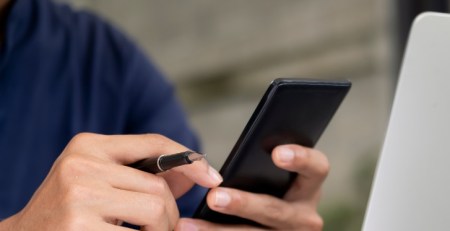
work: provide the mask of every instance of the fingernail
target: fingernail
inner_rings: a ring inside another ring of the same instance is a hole
[[[217,190],[215,193],[215,198],[214,205],[218,207],[224,207],[229,206],[227,205],[231,202],[231,198],[230,195],[226,192],[222,190]]]
[[[187,221],[183,221],[181,226],[180,229],[180,230],[185,231],[197,231],[199,230],[197,226],[196,225],[192,223]]]
[[[278,157],[280,161],[285,162],[291,162],[294,158],[295,153],[294,152],[292,149],[284,146],[280,146],[278,150]]]
[[[208,173],[208,174],[215,182],[219,183],[223,181],[223,178],[222,177],[213,167],[209,166]]]

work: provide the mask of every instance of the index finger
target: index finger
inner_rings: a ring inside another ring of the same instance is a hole
[[[297,172],[299,174],[289,190],[285,196],[285,199],[290,200],[304,199],[308,200],[317,198],[321,186],[329,171],[329,163],[327,157],[321,152],[315,149],[308,148],[292,144],[290,145],[282,145],[275,148],[272,156],[274,163],[281,168],[291,171]]]
[[[80,133],[73,138],[68,145],[68,148],[76,148],[78,153],[92,153],[99,157],[104,158],[123,165],[129,164],[145,158],[154,157],[164,154],[169,154],[188,150],[184,146],[161,135],[157,134],[127,135],[105,135],[90,133]]]
[[[156,157],[163,154],[169,154],[176,153],[188,150],[186,147],[164,136],[157,134],[127,135],[104,135],[89,133],[82,133],[75,136],[68,145],[68,149],[76,149],[75,151],[81,154],[94,155],[97,157],[122,165],[126,165],[150,157]],[[209,165],[206,161],[196,161],[196,163],[191,164],[174,168],[173,172],[177,172],[180,178],[174,181],[179,183],[184,182],[184,185],[191,184],[194,182],[206,187],[212,187],[218,185],[221,181],[220,175],[213,169]]]

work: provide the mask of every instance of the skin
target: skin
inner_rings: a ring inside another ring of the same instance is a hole
[[[222,231],[243,230],[294,230],[311,231],[322,230],[323,224],[322,218],[317,212],[317,206],[319,201],[321,185],[329,171],[329,166],[328,161],[324,154],[316,150],[303,147],[296,145],[285,145],[276,147],[272,154],[272,158],[275,164],[281,168],[299,173],[299,175],[283,199],[279,199],[266,195],[259,195],[233,189],[219,187],[212,190],[207,197],[207,202],[210,208],[218,212],[235,215],[253,220],[267,226],[269,228],[259,228],[234,225],[226,226],[210,223],[205,221],[185,218],[181,219],[177,225],[175,230],[218,230]]]
[[[0,230],[130,230],[117,225],[123,221],[142,226],[141,230],[262,230],[264,229],[246,226],[225,226],[194,219],[180,219],[175,199],[182,195],[196,183],[213,189],[207,196],[208,205],[215,211],[232,214],[253,220],[265,225],[271,230],[298,230],[313,231],[322,229],[322,220],[316,210],[320,195],[320,187],[328,172],[328,163],[324,155],[316,150],[294,145],[279,146],[273,151],[272,156],[275,164],[280,167],[300,174],[284,198],[280,199],[265,195],[259,195],[228,188],[217,187],[222,180],[219,174],[204,160],[188,165],[178,167],[161,174],[155,175],[124,166],[140,159],[157,156],[163,153],[174,153],[183,151],[187,148],[163,136],[154,134],[142,135],[116,135],[112,136],[84,133],[76,136],[71,140],[54,164],[47,177],[23,210],[0,223]]]
[[[189,165],[178,167],[161,174],[155,175],[143,172],[124,166],[135,161],[165,153],[174,153],[187,150],[183,146],[165,137],[153,134],[143,135],[124,135],[108,136],[84,133],[74,137],[56,161],[48,175],[27,205],[18,213],[0,223],[0,230],[131,230],[117,225],[124,221],[138,225],[144,230],[216,230],[224,231],[241,230],[265,230],[260,228],[246,226],[213,224],[205,221],[185,218],[180,219],[175,200],[196,183],[205,187],[214,188],[207,196],[207,203],[212,209],[223,213],[236,215],[256,221],[267,226],[269,230],[288,230],[311,231],[322,230],[323,222],[317,211],[321,186],[329,170],[329,163],[324,154],[316,150],[294,145],[285,145],[275,148],[272,154],[273,162],[281,168],[300,173],[284,198],[280,199],[265,195],[259,195],[228,188],[217,187],[222,180],[219,174],[203,160]],[[0,44],[4,41],[5,21],[11,0],[0,0]]]
[[[111,136],[83,133],[74,137],[56,161],[46,178],[24,209],[17,214],[0,223],[0,230],[131,230],[117,225],[123,221],[141,226],[143,230],[173,230],[179,219],[179,215],[175,200],[192,187],[194,183],[207,187],[216,187],[221,181],[221,177],[205,160],[197,161],[192,164],[178,167],[159,175],[154,175],[131,168],[125,165],[147,157],[157,156],[163,153],[174,153],[187,150],[187,148],[163,136],[154,134],[144,135],[119,135]]]

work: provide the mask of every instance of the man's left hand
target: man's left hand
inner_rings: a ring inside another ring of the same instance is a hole
[[[317,206],[319,201],[321,186],[329,171],[329,163],[325,155],[319,151],[297,145],[283,145],[275,148],[272,154],[272,159],[277,166],[284,169],[298,173],[297,179],[293,183],[285,196],[281,199],[267,195],[250,193],[234,189],[221,187],[213,189],[208,193],[207,200],[208,206],[212,209],[218,212],[234,215],[255,221],[267,227],[271,230],[295,230],[314,231],[322,230],[323,224],[322,218],[317,211]],[[175,230],[219,230],[223,231],[232,230],[264,230],[264,228],[254,227],[239,225],[226,225],[216,224],[201,220],[184,218],[179,221]]]

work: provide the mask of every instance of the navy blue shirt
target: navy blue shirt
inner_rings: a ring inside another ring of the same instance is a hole
[[[24,207],[34,192],[44,179],[53,163],[70,139],[76,134],[82,132],[92,132],[106,134],[141,133],[159,133],[169,137],[195,150],[198,150],[198,143],[187,123],[182,110],[174,95],[174,90],[171,86],[132,42],[117,30],[98,18],[86,12],[78,12],[65,5],[57,4],[47,0],[17,0],[13,4],[7,19],[5,39],[0,49],[0,219],[14,214]],[[195,206],[196,192],[191,192],[186,200],[178,200],[182,214],[190,213]]]

